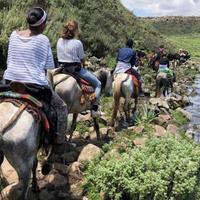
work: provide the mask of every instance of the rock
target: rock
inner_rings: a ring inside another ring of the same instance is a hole
[[[129,129],[136,133],[140,133],[139,134],[143,132],[144,130],[144,125],[140,125],[131,127],[127,128]]]
[[[184,95],[182,101],[183,105],[181,106],[185,106],[184,107],[189,105],[190,104],[190,100],[189,97],[185,96]]]
[[[189,120],[191,120],[192,116],[191,113],[190,113],[185,110],[181,108],[179,108],[175,109],[179,112],[183,114],[183,116],[184,116]]]
[[[161,126],[157,125],[155,125],[154,128],[155,130],[154,135],[157,137],[162,137],[166,136],[167,131]]]
[[[88,145],[84,147],[80,154],[78,158],[78,162],[81,162],[90,161],[95,158],[95,157],[100,155],[102,152],[102,150],[98,147],[92,144],[88,144]]]
[[[178,135],[179,133],[179,128],[176,126],[172,124],[169,124],[167,127],[167,132],[173,134],[174,135]]]
[[[9,185],[10,184],[17,183],[18,181],[18,176],[15,170],[9,163],[5,157],[4,156],[4,160],[1,166],[2,172],[5,178]]]
[[[107,127],[103,127],[105,128],[100,128],[100,132],[102,136],[105,135],[107,135],[109,130],[109,128]]]
[[[70,187],[70,192],[73,196],[78,197],[82,196],[83,194],[83,192],[82,181],[79,182],[75,184],[72,184]]]
[[[80,163],[78,162],[73,162],[68,168],[68,174],[74,174],[72,173],[78,174],[82,174],[81,170],[80,169]]]
[[[134,145],[138,146],[136,147],[142,147],[140,148],[144,147],[147,140],[147,138],[137,138],[133,141]]]
[[[171,116],[166,114],[160,114],[159,116],[155,118],[153,122],[156,124],[161,126],[167,123],[171,118]]]
[[[73,134],[72,139],[78,139],[82,138],[81,133],[77,131],[74,131]]]
[[[155,105],[156,105],[161,108],[162,107],[168,109],[169,109],[169,105],[168,104],[164,99],[158,98],[152,98],[149,100],[150,104]]]

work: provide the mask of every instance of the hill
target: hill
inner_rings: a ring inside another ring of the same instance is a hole
[[[200,17],[194,17],[196,16],[190,17],[173,16],[170,16],[166,17],[155,17],[141,18],[140,17],[141,21],[145,21],[149,23],[158,31],[162,34],[169,35],[178,35],[196,33],[200,33]]]
[[[120,2],[120,0],[30,0],[26,1],[18,0],[0,0],[0,18],[2,19],[0,22],[0,66],[5,65],[6,56],[7,52],[8,38],[12,30],[26,27],[25,15],[26,15],[28,9],[34,5],[40,5],[45,8],[48,12],[49,17],[47,27],[45,33],[49,38],[53,49],[54,55],[56,55],[55,48],[57,40],[58,39],[63,27],[67,20],[74,19],[78,21],[82,30],[81,39],[83,42],[88,55],[94,55],[98,57],[102,57],[114,55],[118,47],[122,46],[127,37],[135,38],[135,46],[138,48],[153,50],[164,41],[163,37],[158,34],[153,28],[146,23],[141,22],[137,17],[132,15]]]

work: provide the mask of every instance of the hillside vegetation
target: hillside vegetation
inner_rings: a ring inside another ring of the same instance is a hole
[[[142,23],[138,18],[132,15],[133,14],[123,7],[119,0],[29,0],[25,1],[19,0],[0,0],[0,18],[2,19],[0,22],[0,66],[5,65],[6,56],[7,52],[8,38],[12,30],[21,28],[26,26],[25,17],[28,9],[34,5],[40,5],[46,9],[49,15],[48,24],[45,33],[50,39],[55,56],[55,46],[63,27],[67,20],[74,19],[78,21],[82,32],[81,37],[88,55],[94,55],[98,57],[104,57],[110,55],[115,55],[117,48],[124,44],[125,39],[130,37],[135,39],[136,45],[137,48],[141,48],[153,50],[159,45],[164,42],[162,37],[147,24]]]
[[[150,18],[140,18],[141,21],[149,24],[153,26],[155,30],[162,34],[167,40],[167,41],[175,47],[173,51],[177,51],[181,48],[182,48],[188,51],[194,57],[200,57],[200,50],[199,52],[200,46],[200,17],[158,17],[152,18],[148,17]]]

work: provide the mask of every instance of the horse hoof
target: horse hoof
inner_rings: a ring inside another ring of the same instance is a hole
[[[42,167],[41,171],[43,175],[48,175],[52,168],[52,165],[50,163],[46,162],[44,162],[42,166]]]

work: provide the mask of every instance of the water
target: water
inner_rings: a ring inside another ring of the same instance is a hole
[[[196,142],[200,143],[200,75],[198,75],[195,80],[194,87],[195,93],[194,97],[193,95],[190,96],[190,100],[192,104],[185,109],[192,114],[192,118],[188,126],[188,131],[187,131],[189,135],[191,135]],[[190,88],[189,91],[192,95],[192,92],[193,88]]]

